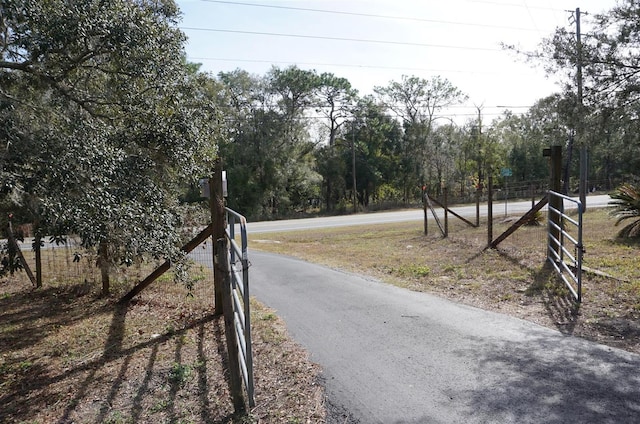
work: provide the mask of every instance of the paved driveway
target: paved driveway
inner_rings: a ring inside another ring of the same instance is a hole
[[[375,423],[640,423],[640,356],[582,340],[518,319],[457,304],[426,294],[405,290],[369,279],[281,256],[251,251],[250,256],[251,266],[251,294],[273,309],[284,319],[292,336],[309,351],[313,360],[321,365],[331,411],[330,424],[350,422]]]

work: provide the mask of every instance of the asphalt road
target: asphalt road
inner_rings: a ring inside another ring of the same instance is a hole
[[[638,423],[640,415],[640,356],[582,340],[514,318],[461,305],[426,294],[409,291],[358,276],[282,256],[250,251],[251,294],[265,304],[275,309],[287,324],[290,334],[310,352],[311,359],[322,366],[330,413],[329,423],[524,423]]]

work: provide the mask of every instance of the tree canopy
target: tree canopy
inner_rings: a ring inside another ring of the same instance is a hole
[[[36,231],[45,234],[78,234],[86,247],[102,245],[103,262],[130,263],[140,255],[175,256],[179,248],[177,190],[207,170],[216,153],[217,113],[213,100],[204,94],[208,80],[186,64],[183,48],[185,37],[177,28],[179,13],[174,1],[120,0],[106,2],[97,0],[67,1],[18,0],[3,3],[0,15],[2,56],[0,63],[0,136],[4,145],[0,155],[1,194],[5,206],[20,210],[26,221],[37,223]]]
[[[561,95],[564,100],[559,106],[571,130],[582,128],[584,133],[581,143],[589,146],[592,169],[590,178],[607,181],[610,187],[613,180],[623,180],[634,174],[640,169],[640,139],[638,131],[638,102],[640,98],[640,57],[637,53],[640,48],[640,3],[636,0],[621,0],[612,9],[601,15],[590,15],[592,23],[589,31],[581,34],[579,43],[575,32],[561,28],[542,42],[541,49],[533,56],[543,63],[549,73],[566,76]],[[578,99],[578,80],[581,76],[584,92],[583,99]],[[569,170],[574,164],[568,163],[565,172],[565,179],[570,174]],[[571,159],[571,145],[569,141],[567,156]],[[578,77],[578,64],[582,72]]]

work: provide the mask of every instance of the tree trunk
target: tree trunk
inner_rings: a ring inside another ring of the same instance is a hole
[[[36,287],[41,289],[42,285],[42,267],[41,242],[42,238],[39,231],[39,228],[36,228],[36,234],[34,240],[35,263],[36,273]]]
[[[108,246],[106,242],[101,242],[99,246],[99,265],[101,273],[102,289],[102,296],[108,296],[110,292],[109,262],[108,251]]]

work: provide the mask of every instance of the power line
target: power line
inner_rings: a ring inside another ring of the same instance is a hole
[[[204,2],[252,7],[299,11],[318,13],[353,16],[394,20],[400,20],[451,25],[468,26],[497,29],[505,29],[521,31],[539,31],[536,29],[527,28],[512,26],[492,25],[479,23],[450,21],[430,19],[415,17],[387,15],[358,12],[352,12],[322,9],[262,4],[242,2],[238,2],[219,0],[200,0]]]
[[[495,1],[487,0],[464,0],[470,3],[488,4],[501,6],[514,7],[518,8],[525,7],[532,9],[551,11],[557,12],[563,10],[557,8],[538,6],[524,6],[521,4],[507,3]]]
[[[526,0],[523,0],[523,3],[529,16],[532,23],[539,35],[542,35],[541,32],[537,26],[534,18],[530,8]]]
[[[458,112],[451,112],[450,115],[461,116],[477,116],[477,105],[472,105],[460,104],[438,107],[441,111],[462,110]],[[515,106],[497,105],[495,106],[484,106],[482,116],[488,116],[501,115],[504,110],[523,109],[531,109],[533,105],[517,105]],[[405,106],[401,103],[389,103],[383,102],[378,104],[388,111],[388,115],[401,116],[396,112],[391,112],[397,108]],[[310,103],[304,105],[304,110],[313,110],[315,113],[332,107],[330,105]],[[265,101],[254,103],[254,105],[259,105],[258,108],[269,109],[277,109],[279,106],[279,102]],[[359,108],[354,104],[340,104],[344,111],[352,113]],[[235,106],[228,105],[224,106],[218,106],[219,109],[230,110],[236,109]],[[465,109],[471,109],[475,112],[464,112]],[[315,117],[326,117],[324,114]],[[497,110],[492,112],[484,109],[493,110]],[[304,115],[308,117],[316,115]]]
[[[477,112],[475,113],[455,113],[444,115],[437,115],[432,118],[437,119],[442,119],[447,118],[451,119],[456,118],[468,118],[477,119]],[[296,119],[305,120],[322,120],[329,118],[325,115],[320,115],[306,114],[298,117]],[[504,116],[504,112],[489,112],[481,114],[484,117],[499,117]],[[402,119],[402,115],[395,113],[390,113],[381,113],[380,115],[388,118],[397,119]],[[226,117],[226,120],[235,121],[243,121],[247,118]],[[343,117],[343,119],[347,121],[354,117],[350,116],[348,117]]]
[[[192,31],[198,31],[213,32],[237,34],[254,35],[278,37],[290,38],[313,39],[336,41],[341,41],[367,43],[391,45],[399,45],[421,47],[441,48],[462,50],[483,51],[502,52],[505,50],[498,48],[461,46],[434,44],[395,41],[389,40],[383,40],[365,39],[342,37],[321,36],[313,35],[293,34],[251,31],[209,28],[187,27],[180,27],[181,30]]]
[[[293,65],[316,66],[343,67],[348,68],[373,69],[409,71],[431,72],[450,73],[461,73],[491,75],[508,75],[530,76],[534,74],[515,74],[512,72],[491,72],[468,69],[461,70],[449,69],[435,69],[411,67],[403,67],[376,65],[352,64],[329,63],[317,62],[283,61],[277,61],[253,59],[220,58],[212,57],[203,57],[189,56],[188,59],[193,60],[229,62],[250,63],[261,63],[272,64]]]

